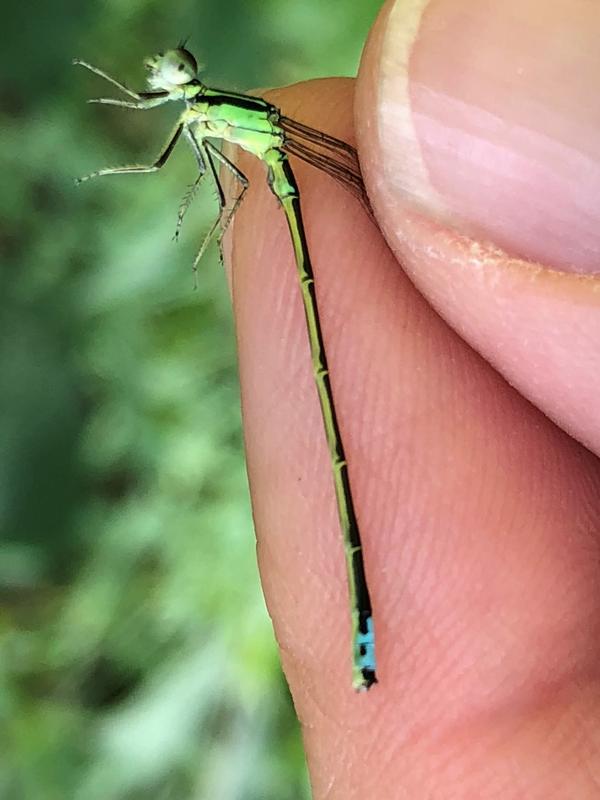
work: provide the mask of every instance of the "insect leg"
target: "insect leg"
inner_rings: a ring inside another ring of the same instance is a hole
[[[143,173],[148,173],[158,171],[166,162],[170,156],[180,136],[183,129],[183,123],[179,122],[171,135],[162,149],[159,155],[154,163],[150,165],[128,165],[119,167],[102,169],[77,179],[76,182],[79,183],[100,176],[118,174]]]
[[[223,197],[221,208],[221,230],[219,236],[219,246],[233,217],[238,210],[249,185],[247,177],[216,147],[207,141],[205,144],[209,161],[212,165],[213,175],[220,191]],[[223,215],[225,208],[225,200],[224,195],[212,157],[220,161],[234,176],[241,186],[239,193],[228,211]]]
[[[169,97],[169,93],[165,91],[151,92],[135,92],[102,70],[80,59],[73,59],[73,65],[80,65],[114,85],[121,91],[133,99],[129,101],[110,98],[95,98],[88,101],[90,103],[95,103],[113,105],[130,108],[145,110],[162,104],[168,101]]]
[[[184,217],[192,203],[200,184],[206,173],[206,160],[202,148],[194,136],[189,127],[185,126],[183,132],[191,147],[197,162],[199,174],[192,185],[188,189],[181,203],[179,208],[174,239],[178,239],[180,230]]]

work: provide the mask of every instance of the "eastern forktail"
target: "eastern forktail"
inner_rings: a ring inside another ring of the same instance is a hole
[[[332,466],[339,517],[344,540],[351,609],[353,686],[358,690],[368,689],[376,681],[374,635],[371,604],[365,573],[359,529],[355,513],[345,455],[334,405],[317,305],[313,272],[301,212],[299,190],[286,153],[292,154],[327,173],[340,182],[368,206],[355,150],[347,143],[286,117],[275,107],[261,98],[211,88],[199,81],[197,64],[193,55],[182,46],[146,59],[150,91],[135,92],[103,71],[79,59],[73,61],[118,87],[129,99],[98,98],[89,102],[146,110],[174,100],[184,101],[185,107],[172,133],[153,164],[102,169],[84,177],[80,181],[104,175],[155,172],[165,165],[181,135],[186,138],[195,156],[199,172],[193,190],[208,170],[216,186],[220,210],[219,216],[202,243],[194,262],[195,269],[216,229],[221,226],[220,240],[248,188],[248,178],[209,140],[213,139],[234,143],[266,163],[268,184],[284,211],[290,231],[299,278],[314,374]],[[230,171],[239,184],[239,193],[228,207],[217,169],[217,162]],[[177,231],[189,203],[187,197],[179,211]]]

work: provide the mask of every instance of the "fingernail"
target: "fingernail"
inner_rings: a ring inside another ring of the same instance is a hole
[[[474,238],[488,241],[510,253],[566,272],[600,273],[600,6],[588,0],[489,0],[400,0],[390,7],[380,42],[377,115],[377,130],[380,165],[387,188],[408,204]]]

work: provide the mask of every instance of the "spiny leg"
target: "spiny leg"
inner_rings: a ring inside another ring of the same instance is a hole
[[[221,243],[230,223],[240,206],[249,185],[247,177],[219,150],[207,140],[205,143],[208,161],[211,166],[214,179],[220,193],[222,200],[220,217],[221,229],[218,238],[218,244],[222,262],[222,254]],[[223,213],[226,208],[226,204],[223,190],[213,160],[213,156],[219,160],[234,176],[241,186],[240,191],[223,219]]]
[[[173,240],[177,241],[179,237],[180,231],[184,218],[192,203],[195,197],[200,184],[205,174],[200,174],[193,183],[189,185],[181,201],[178,211],[177,220]]]
[[[197,286],[197,277],[198,265],[203,257],[215,233],[219,228],[226,202],[224,192],[216,169],[212,158],[206,146],[208,142],[199,143],[191,133],[191,137],[200,151],[203,151],[205,159],[208,164],[214,184],[216,188],[219,206],[219,213],[215,218],[211,227],[204,237],[198,252],[194,260],[192,268],[194,275],[194,285]],[[220,236],[218,242],[219,252],[221,263],[223,263],[223,257],[220,244]]]
[[[168,102],[169,98],[169,93],[165,91],[151,92],[135,92],[102,70],[80,59],[73,59],[73,65],[80,65],[114,85],[121,91],[131,97],[133,101],[128,101],[111,98],[96,98],[86,101],[89,103],[104,104],[136,109],[146,110]]]
[[[79,65],[101,77],[112,84],[124,93],[135,100],[139,100],[142,99],[140,94],[130,89],[125,85],[114,78],[102,70],[78,58],[74,58],[71,63],[74,65]]]
[[[157,92],[141,92],[139,101],[128,101],[111,98],[93,98],[86,101],[91,104],[103,104],[141,110],[147,110],[164,104],[172,98],[169,93],[165,91],[159,91]]]
[[[230,162],[208,141],[203,141],[202,145],[218,193],[220,212],[210,229],[204,238],[199,251],[194,261],[193,268],[194,273],[197,273],[197,267],[214,235],[220,229],[217,239],[221,264],[223,264],[222,239],[224,234],[248,187],[248,181],[245,175]],[[223,215],[226,210],[226,203],[225,194],[216,168],[213,159],[214,154],[232,170],[235,177],[241,184],[241,190],[231,208],[223,219]]]
[[[208,237],[209,241],[220,222],[222,229],[219,239],[219,244],[241,202],[249,183],[245,175],[208,140],[198,141],[192,130],[186,128],[185,134],[189,141],[199,163],[203,165],[207,162],[217,191],[219,206],[219,216]],[[224,191],[214,162],[213,157],[218,159],[231,172],[241,185],[241,190],[224,219],[223,214],[227,204]],[[201,249],[202,253],[206,250],[206,245]],[[200,261],[201,256],[196,260]]]
[[[224,201],[224,196],[219,182],[215,172],[214,166],[204,146],[204,142],[199,142],[190,128],[185,126],[184,133],[191,147],[197,162],[200,174],[191,188],[191,192],[187,194],[190,199],[179,211],[176,235],[177,236],[185,213],[191,203],[197,187],[204,176],[206,172],[206,163],[209,163],[211,173],[217,187],[219,205],[220,211],[218,216],[209,231],[204,238],[192,265],[193,281],[194,290],[196,290],[198,285],[197,277],[198,269],[198,265],[204,254],[219,222]]]
[[[177,241],[184,216],[192,203],[198,188],[206,172],[206,162],[201,148],[189,128],[185,125],[184,130],[184,135],[190,144],[197,162],[199,174],[195,181],[188,189],[179,207],[175,233],[173,238]]]
[[[205,173],[207,163],[216,188],[219,206],[219,213],[203,240],[193,263],[192,270],[194,274],[194,286],[197,287],[197,276],[198,266],[215,234],[222,224],[222,230],[218,238],[218,243],[222,261],[221,240],[248,187],[248,180],[245,175],[216,148],[210,142],[203,139],[199,140],[191,129],[185,125],[184,133],[193,151],[197,161],[200,173],[188,196],[192,198],[196,187]],[[214,156],[229,169],[242,187],[231,208],[223,220],[223,215],[226,208],[226,199],[213,158]],[[177,235],[184,215],[192,200],[188,202],[186,197],[180,209],[176,234]]]
[[[211,151],[220,152],[208,142],[204,140],[198,140],[193,131],[189,128],[185,128],[185,135],[192,148],[200,168],[206,169],[206,164],[208,164],[214,184],[216,188],[219,206],[219,213],[203,240],[194,261],[192,268],[194,275],[194,285],[195,289],[197,285],[197,277],[198,265],[205,253],[213,237],[220,226],[226,202],[225,195],[216,169],[211,155]],[[222,262],[222,254],[220,248],[220,236],[219,238],[219,247]],[[243,175],[243,179],[248,183]]]
[[[221,184],[217,170],[216,170],[214,162],[211,156],[211,151],[216,150],[209,142],[203,140],[202,145],[203,145],[204,153],[206,157],[217,192],[219,207],[219,220],[221,217],[226,204],[226,200],[224,191]]]
[[[80,178],[76,179],[76,184],[93,178],[106,175],[119,174],[142,173],[148,173],[158,171],[166,162],[170,156],[180,136],[183,129],[183,123],[178,123],[176,127],[164,146],[156,160],[152,165],[128,165],[119,167],[102,169]]]

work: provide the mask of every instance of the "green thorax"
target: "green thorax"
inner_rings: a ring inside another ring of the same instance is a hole
[[[199,83],[185,86],[185,97],[187,108],[180,119],[187,125],[193,126],[198,137],[212,137],[233,143],[262,159],[269,150],[282,148],[284,135],[279,123],[279,110],[263,99],[233,92],[212,89]]]

